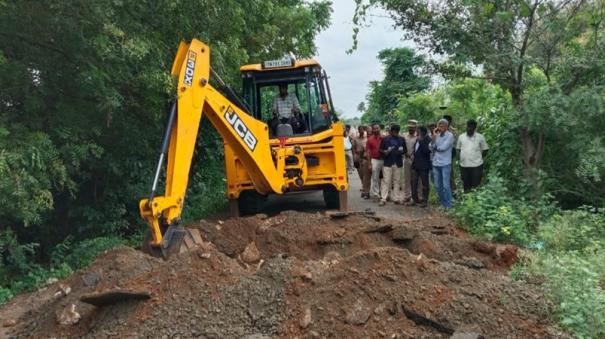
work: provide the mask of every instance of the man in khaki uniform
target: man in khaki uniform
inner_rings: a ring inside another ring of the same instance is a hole
[[[409,119],[407,125],[408,131],[403,135],[406,145],[406,149],[407,151],[404,156],[403,169],[402,189],[403,193],[403,202],[407,203],[411,201],[412,196],[411,185],[412,160],[412,156],[414,152],[414,146],[416,142],[417,138],[417,130],[418,120]],[[420,200],[425,197],[420,196]],[[420,187],[420,192],[422,189]]]
[[[358,133],[357,137],[353,139],[353,149],[354,163],[359,175],[362,184],[361,197],[367,200],[370,196],[370,188],[371,176],[370,165],[368,164],[368,160],[366,156],[365,151],[367,140],[367,130],[366,126],[358,126]]]

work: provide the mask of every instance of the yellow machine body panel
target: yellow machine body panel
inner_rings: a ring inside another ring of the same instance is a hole
[[[288,189],[290,191],[320,189],[326,185],[331,185],[340,191],[346,191],[348,187],[346,168],[344,156],[343,124],[339,123],[334,123],[331,129],[309,136],[288,138],[285,145],[299,145],[305,155],[317,158],[318,166],[308,166],[305,174],[305,183],[301,188],[290,182]],[[254,185],[245,167],[229,144],[225,141],[224,145],[227,182],[227,191],[229,199],[237,199],[243,190],[254,189]],[[277,149],[281,146],[279,139],[270,139],[271,149]]]

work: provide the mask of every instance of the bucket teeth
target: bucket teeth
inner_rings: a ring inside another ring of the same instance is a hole
[[[198,229],[187,229],[181,226],[170,226],[164,235],[161,247],[163,257],[167,258],[174,254],[179,254],[196,248],[203,243],[203,241]]]

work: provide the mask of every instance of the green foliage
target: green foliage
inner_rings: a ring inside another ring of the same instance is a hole
[[[539,236],[545,243],[547,249],[554,251],[576,251],[583,252],[589,255],[599,252],[605,253],[605,213],[597,211],[593,208],[584,207],[576,210],[562,211],[554,215],[546,222],[540,225],[539,232]]]
[[[354,20],[354,45],[371,7],[380,6],[388,12],[403,35],[435,58],[428,61],[434,71],[449,81],[435,90],[415,94],[400,99],[398,105],[400,122],[413,115],[421,120],[432,121],[440,114],[437,107],[445,103],[458,125],[469,117],[478,119],[480,133],[484,134],[491,148],[484,162],[489,181],[477,191],[461,196],[452,212],[460,224],[472,233],[492,239],[543,249],[529,256],[533,259],[516,266],[510,274],[517,278],[527,277],[540,282],[546,295],[555,305],[554,317],[560,325],[579,338],[605,338],[605,269],[603,213],[593,208],[577,208],[583,205],[604,206],[605,144],[601,133],[605,127],[604,103],[605,67],[605,1],[484,1],[448,0],[442,1],[358,0]],[[551,201],[564,208],[577,209],[564,211],[554,207]]]
[[[5,302],[21,291],[34,289],[44,284],[51,278],[64,278],[72,272],[72,268],[67,263],[60,263],[50,268],[45,268],[41,265],[35,262],[35,254],[38,244],[34,243],[23,244],[19,244],[15,235],[11,230],[5,230],[0,233],[0,253],[4,259],[0,264],[0,304]]]
[[[0,287],[0,304],[3,304],[13,298],[13,292],[8,288]]]
[[[542,252],[537,254],[529,265],[523,268],[527,275],[543,281],[542,287],[548,299],[555,305],[554,316],[560,325],[578,338],[602,338],[605,334],[605,292],[601,286],[605,278],[605,253],[601,251],[595,255],[587,256],[574,251],[566,252],[558,252]]]
[[[77,269],[85,266],[92,262],[97,255],[105,251],[124,244],[125,243],[124,239],[117,237],[99,237],[97,238],[87,239],[77,244],[71,252],[65,259],[65,261],[68,265]]]
[[[11,222],[20,222],[25,226],[40,222],[46,212],[53,208],[54,202],[52,191],[65,188],[72,185],[67,177],[66,169],[59,157],[59,153],[54,147],[48,135],[38,132],[29,132],[22,126],[12,126],[12,133],[0,126],[0,207],[0,219]]]
[[[225,206],[226,204],[226,180],[224,170],[223,151],[222,142],[215,130],[213,129],[208,121],[203,121],[201,128],[201,133],[209,138],[198,139],[197,150],[194,156],[203,159],[194,163],[192,169],[193,174],[190,178],[186,203],[188,207],[183,212],[183,222],[196,221]],[[202,154],[203,150],[215,150],[215,151]]]
[[[464,195],[452,212],[462,226],[474,234],[485,236],[490,239],[515,243],[539,249],[509,271],[511,278],[539,282],[546,296],[554,305],[553,318],[564,328],[578,338],[601,338],[605,333],[605,292],[602,287],[605,277],[605,229],[605,212],[591,208],[583,208],[565,211],[554,208],[548,201],[543,201],[538,204],[517,197],[508,191],[502,178],[491,178],[486,185],[477,191]]]
[[[515,124],[506,127],[516,131],[516,143],[520,145],[521,164],[524,168],[523,175],[531,185],[534,197],[539,197],[546,191],[554,191],[564,199],[563,205],[570,204],[579,198],[581,203],[603,204],[602,185],[595,185],[603,173],[603,143],[599,133],[586,133],[589,140],[575,143],[576,137],[566,138],[559,133],[571,121],[603,122],[602,105],[583,105],[571,104],[583,101],[573,93],[585,86],[600,86],[604,84],[605,37],[604,33],[605,3],[601,1],[492,1],[445,0],[436,5],[432,1],[372,0],[358,0],[354,20],[354,44],[371,6],[380,6],[390,14],[406,39],[411,39],[422,49],[434,56],[429,62],[435,72],[450,80],[471,77],[482,77],[505,90],[516,113]],[[573,184],[560,186],[559,174],[567,180],[577,173],[592,183],[574,188]],[[590,145],[588,153],[585,146],[579,153],[561,152],[561,144],[571,141],[577,145]],[[560,173],[555,168],[561,161],[544,161],[555,159],[548,151],[572,158]],[[466,114],[476,101],[459,101],[463,105],[452,111],[453,116]],[[461,87],[463,96],[472,87],[467,84]],[[585,131],[572,130],[581,140]],[[599,112],[601,117],[591,121],[594,112]],[[592,101],[603,96],[593,92]],[[600,197],[588,202],[588,197]],[[542,175],[543,170],[547,171],[547,176]],[[586,100],[590,96],[580,95]]]
[[[378,123],[387,124],[397,122],[397,108],[399,100],[415,92],[425,90],[428,86],[430,81],[429,78],[421,75],[425,64],[423,57],[416,55],[412,49],[406,48],[398,48],[394,49],[386,49],[379,52],[378,57],[384,67],[385,76],[383,80],[370,82],[370,91],[367,98],[368,104],[362,117],[362,122],[367,123]]]
[[[521,245],[528,245],[533,239],[540,221],[549,217],[555,210],[554,206],[550,203],[548,197],[531,203],[523,199],[515,199],[509,192],[503,179],[496,176],[490,176],[485,185],[473,193],[464,195],[456,201],[455,208],[451,211],[461,226],[473,234],[483,236],[490,240],[514,243]]]
[[[19,245],[11,232],[4,232],[0,237],[0,250],[6,259],[6,264],[0,265],[0,304],[10,300],[16,293],[35,289],[47,283],[52,279],[63,279],[70,275],[73,271],[89,264],[101,253],[110,249],[126,244],[127,240],[118,236],[100,237],[88,239],[75,243],[72,236],[59,243],[52,252],[50,267],[46,268],[34,261],[35,244]],[[141,236],[136,238],[140,242]]]
[[[74,269],[89,262],[98,252],[124,242],[118,239],[139,233],[143,223],[138,214],[138,201],[148,193],[162,137],[166,108],[174,96],[174,84],[168,73],[179,41],[198,38],[209,44],[212,52],[212,66],[234,89],[239,87],[239,65],[282,57],[290,51],[299,57],[311,57],[316,51],[314,40],[318,32],[328,27],[331,12],[330,1],[232,0],[154,1],[149,0],[45,1],[20,1],[0,1],[0,172],[0,216],[2,220],[0,280],[2,288],[11,288],[12,293],[35,287],[51,275],[62,275],[64,262]],[[201,129],[197,153],[193,165],[184,218],[189,220],[201,217],[225,202],[222,145],[217,135],[206,127]]]
[[[532,259],[519,267],[523,274],[535,280],[543,281],[542,287],[546,295],[555,305],[555,311],[554,316],[561,325],[579,338],[600,338],[605,336],[605,291],[602,286],[605,281],[605,223],[605,212],[585,207],[574,210],[562,211],[555,214],[540,225],[538,234],[539,238],[544,244],[544,249],[535,254]]]

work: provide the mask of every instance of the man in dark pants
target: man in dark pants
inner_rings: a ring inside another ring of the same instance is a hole
[[[477,122],[474,120],[468,120],[466,128],[466,133],[460,135],[455,148],[459,150],[460,155],[461,177],[463,182],[464,192],[467,193],[480,185],[483,174],[483,158],[489,148],[482,134],[476,132]]]
[[[431,153],[429,145],[430,145],[431,139],[427,134],[427,128],[422,125],[419,129],[420,133],[413,147],[412,154],[413,154],[411,180],[411,185],[413,204],[419,204],[420,207],[426,207],[429,194],[429,171],[431,167]],[[419,179],[422,183],[422,196],[426,198],[420,203],[418,192],[418,183]]]

